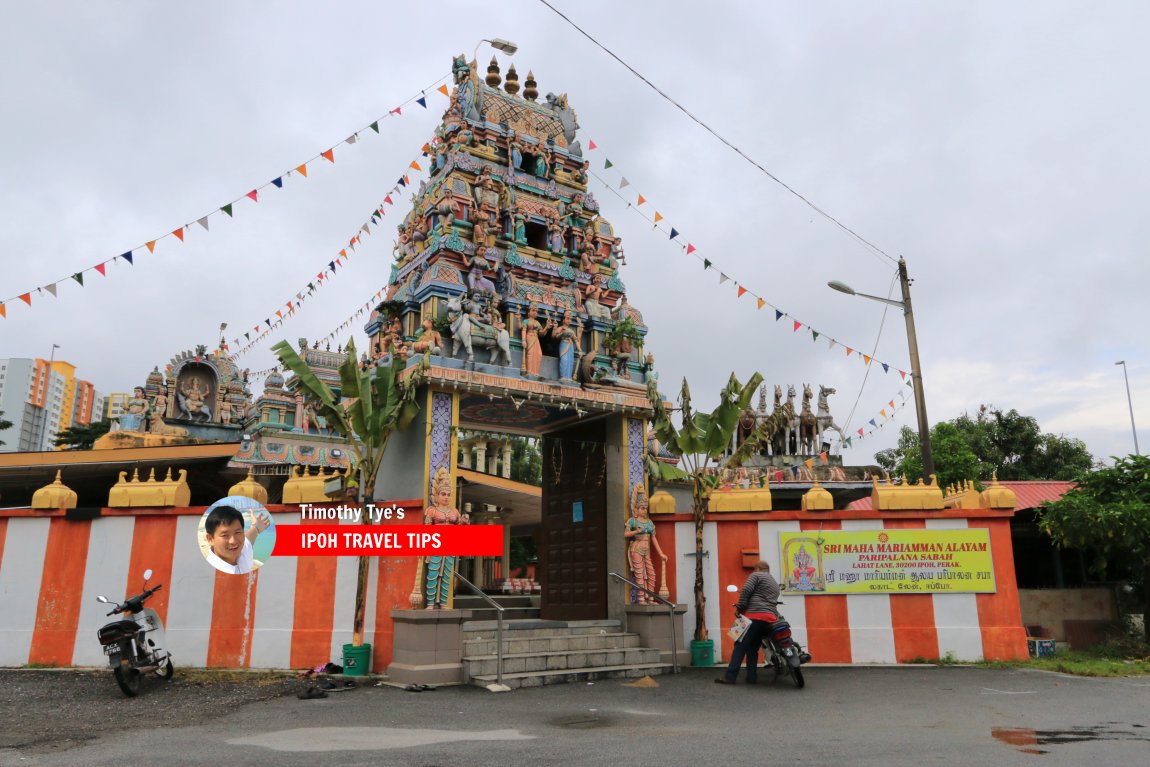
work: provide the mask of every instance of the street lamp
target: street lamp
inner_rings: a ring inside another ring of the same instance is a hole
[[[910,281],[907,274],[905,259],[899,257],[898,270],[902,292],[902,301],[895,300],[856,292],[850,286],[838,281],[831,281],[827,283],[829,287],[840,292],[873,300],[900,308],[904,311],[906,324],[911,366],[911,373],[914,392],[925,479],[929,481],[935,472],[931,447],[929,430],[918,349],[910,293]]]
[[[518,48],[515,43],[499,38],[492,39],[481,39],[477,45],[473,54],[472,61],[476,60],[478,49],[484,42],[488,43],[496,50],[504,53],[509,56],[513,55],[517,52]]]
[[[51,402],[52,388],[52,379],[55,349],[60,348],[58,344],[53,344],[52,347],[49,364],[46,371],[45,386],[44,404],[41,410],[41,426],[38,444],[39,451],[43,451],[47,449],[45,445],[47,433],[48,408]]]
[[[1135,455],[1140,455],[1138,443],[1137,433],[1135,425],[1134,415],[1125,360],[1121,360],[1113,364],[1122,366],[1124,375],[1128,399],[1128,403],[1134,440],[1135,450]]]

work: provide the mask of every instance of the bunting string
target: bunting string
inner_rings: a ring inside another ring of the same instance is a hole
[[[186,224],[94,265],[30,290],[0,300],[0,318],[7,318],[7,306],[18,301],[31,308],[34,294],[37,298],[47,294],[57,298],[59,285],[74,282],[81,287],[85,287],[85,277],[96,271],[101,277],[107,277],[107,266],[121,261],[134,266],[137,258],[145,253],[154,255],[157,245],[170,238],[185,242],[187,233],[197,227],[208,233],[214,219],[224,216],[232,220],[238,211],[237,206],[249,199],[254,204],[259,203],[261,194],[270,187],[283,188],[285,179],[297,175],[302,178],[308,177],[309,166],[321,159],[329,163],[335,164],[335,147],[341,144],[355,145],[368,130],[379,135],[381,122],[390,118],[402,116],[402,108],[415,103],[427,109],[427,92],[433,90],[448,96],[448,90],[444,83],[451,76],[445,75],[382,116],[352,133],[342,141],[298,164],[271,180],[247,192],[202,216],[191,219]]]
[[[800,332],[816,344],[821,337],[827,342],[829,352],[838,348],[844,350],[847,357],[860,360],[870,371],[872,364],[880,366],[884,373],[897,372],[908,388],[912,386],[908,371],[864,353],[859,347],[848,345],[796,318],[724,271],[707,257],[674,226],[669,223],[665,215],[655,208],[647,196],[637,193],[634,198],[625,195],[620,191],[632,185],[621,170],[616,170],[620,179],[616,186],[611,184],[596,171],[588,172],[609,192],[626,204],[627,208],[650,223],[653,229],[668,235],[667,241],[698,260],[706,271],[718,272],[719,285],[730,284],[739,299],[749,296],[759,310],[768,309],[774,312],[775,323],[786,320],[794,336]],[[842,438],[838,446],[852,447],[853,441],[868,438],[883,427],[905,404],[905,390],[899,389],[898,404],[892,398],[874,417],[867,420],[871,429],[858,429],[856,434]],[[617,164],[604,156],[602,171],[617,168]],[[601,149],[597,143],[589,140],[589,152]],[[644,204],[651,211],[650,216],[643,208]]]
[[[656,230],[668,235],[667,241],[698,260],[703,266],[704,270],[718,273],[719,285],[730,284],[739,299],[748,295],[760,311],[767,308],[773,311],[776,323],[786,319],[793,335],[802,330],[804,336],[809,335],[812,342],[817,342],[821,336],[828,344],[829,350],[842,349],[848,358],[854,358],[869,366],[873,363],[882,367],[885,374],[895,370],[905,381],[909,375],[906,370],[861,352],[859,346],[848,345],[795,317],[723,270],[688,240],[678,228],[670,224],[662,213],[654,208],[649,198],[640,193],[634,198],[622,194],[620,190],[632,184],[619,170],[620,180],[619,185],[612,185],[595,171],[589,173],[607,190],[627,205],[628,209],[645,219]],[[617,168],[619,164],[605,159],[603,170]],[[651,216],[641,209],[645,204],[651,211]],[[589,142],[596,150],[601,148],[594,142]]]
[[[408,187],[413,183],[411,169],[422,169],[417,160],[412,160],[405,166],[405,170],[395,185],[351,238],[320,270],[307,284],[295,292],[294,297],[265,312],[265,317],[251,326],[252,330],[244,333],[244,343],[238,336],[232,340],[237,348],[230,358],[235,361],[258,345],[289,318],[295,315],[306,301],[331,282],[338,269],[346,267],[345,263],[362,243],[362,238],[373,233],[372,227],[379,227],[388,207],[394,205],[391,195],[397,195],[401,186]],[[426,157],[430,152],[429,144],[425,144],[420,155]]]

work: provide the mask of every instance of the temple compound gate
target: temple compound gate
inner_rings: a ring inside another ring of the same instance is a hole
[[[530,74],[522,91],[513,66],[504,80],[494,59],[483,81],[462,56],[453,62],[455,86],[448,109],[430,147],[431,177],[418,188],[411,210],[399,227],[387,296],[369,319],[370,350],[363,364],[388,364],[394,354],[406,357],[410,369],[430,354],[419,420],[392,438],[376,486],[380,499],[422,499],[430,515],[453,521],[461,516],[457,477],[458,439],[463,429],[542,437],[544,471],[540,549],[541,611],[544,619],[567,620],[622,618],[628,587],[608,577],[608,571],[627,572],[622,536],[633,488],[645,486],[647,391],[653,358],[642,349],[646,329],[639,311],[628,303],[621,276],[622,245],[588,189],[588,165],[575,138],[576,118],[564,95],[548,94],[543,104]],[[414,579],[410,601],[412,608],[452,606],[446,563],[428,561]]]

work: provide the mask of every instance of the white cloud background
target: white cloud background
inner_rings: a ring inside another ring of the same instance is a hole
[[[515,40],[520,80],[533,69],[541,92],[568,93],[596,172],[616,186],[622,174],[658,211],[719,268],[797,318],[855,348],[875,347],[883,307],[831,292],[824,283],[839,279],[864,292],[886,294],[893,270],[733,153],[536,1],[504,3],[204,2],[180,6],[128,2],[19,4],[5,8],[0,83],[5,105],[0,170],[0,301],[55,281],[190,222],[334,145],[337,158],[237,206],[234,221],[213,215],[210,234],[193,224],[183,245],[170,238],[126,264],[59,284],[59,298],[34,293],[32,308],[10,299],[0,327],[0,356],[47,356],[52,344],[103,392],[128,390],[176,352],[214,342],[221,321],[231,338],[267,318],[336,255],[431,136],[447,100],[430,90],[427,111],[413,105],[352,147],[342,140],[448,73],[452,56],[471,52],[483,36]],[[930,418],[942,421],[987,401],[1037,417],[1045,430],[1081,437],[1098,457],[1131,452],[1129,413],[1118,359],[1127,359],[1138,422],[1150,424],[1146,321],[1150,109],[1148,105],[1150,6],[1140,2],[613,3],[554,0],[556,6],[765,167],[870,241],[909,263]],[[762,371],[768,382],[836,385],[832,409],[841,424],[859,395],[851,430],[863,425],[901,389],[897,375],[864,365],[741,298],[593,181],[605,214],[625,240],[629,300],[643,311],[666,394],[688,375],[697,398],[710,402],[729,372]],[[325,336],[385,283],[399,205],[338,274],[275,337]],[[882,430],[847,452],[847,462],[867,462],[915,418],[909,406]],[[902,319],[891,309],[874,356],[908,367]],[[242,361],[253,370],[270,367],[272,338]]]

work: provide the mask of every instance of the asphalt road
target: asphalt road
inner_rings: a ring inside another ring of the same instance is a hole
[[[658,689],[635,688],[615,679],[494,694],[478,688],[458,687],[415,693],[391,687],[363,687],[317,700],[298,700],[293,694],[239,705],[228,696],[211,712],[195,708],[203,688],[150,689],[134,700],[122,699],[109,678],[104,703],[55,701],[63,717],[88,719],[101,734],[52,743],[29,732],[26,744],[0,750],[0,765],[174,765],[272,764],[278,767],[380,765],[600,765],[624,763],[674,765],[953,765],[1140,765],[1150,762],[1150,678],[1086,679],[1040,672],[952,667],[833,668],[807,667],[807,688],[797,691],[786,682],[728,687],[711,682],[717,673],[691,669],[676,677],[658,677]],[[150,707],[173,711],[174,698],[190,696],[187,725],[151,722]],[[11,699],[1,697],[0,728],[12,727]],[[42,720],[24,704],[24,722]],[[24,672],[0,672],[5,685]],[[43,711],[45,726],[51,727],[52,711]],[[19,743],[10,731],[0,743]]]

